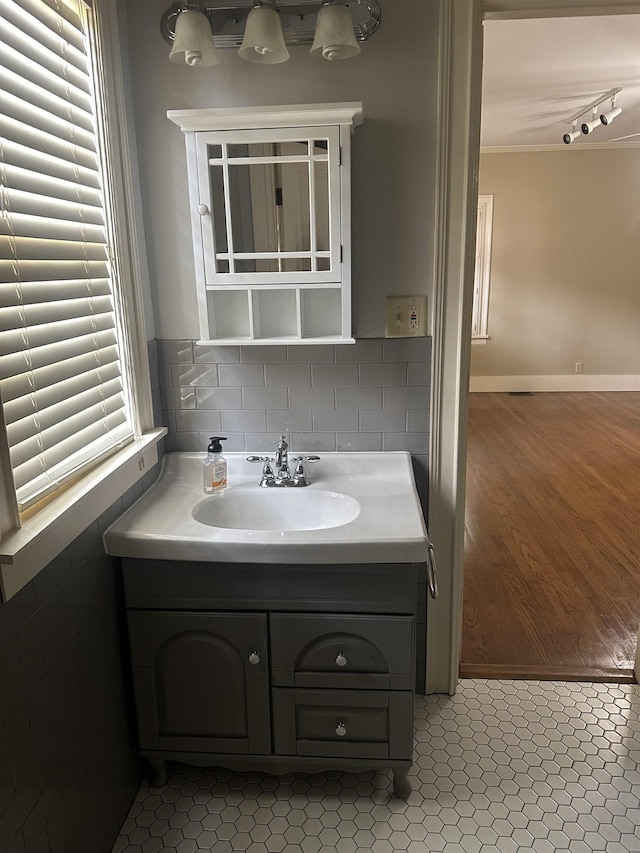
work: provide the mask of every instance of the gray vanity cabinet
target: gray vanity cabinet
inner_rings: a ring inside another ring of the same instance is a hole
[[[271,752],[266,615],[261,614],[130,611],[128,616],[131,653],[141,749],[148,750],[267,754]]]
[[[278,565],[233,564],[123,559],[123,568],[141,753],[156,771],[152,784],[164,782],[166,760],[277,773],[314,772],[326,769],[363,770],[389,767],[393,770],[395,794],[406,797],[410,792],[407,776],[412,760],[415,653],[416,593],[420,567],[416,564]]]

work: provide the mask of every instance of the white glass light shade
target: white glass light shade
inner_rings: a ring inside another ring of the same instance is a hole
[[[262,5],[253,8],[247,19],[243,41],[238,53],[241,58],[248,61],[261,64],[275,64],[287,61],[290,55],[285,43],[280,18],[275,9]]]
[[[211,28],[208,20],[204,13],[193,10],[184,10],[179,15],[176,21],[173,45],[169,56],[170,60],[178,64],[184,63],[191,67],[217,65],[220,61],[213,40]]]
[[[323,58],[329,60],[348,59],[359,54],[361,49],[356,40],[351,15],[347,7],[338,3],[331,3],[322,7],[318,14],[314,41],[310,50],[311,54],[321,53]]]

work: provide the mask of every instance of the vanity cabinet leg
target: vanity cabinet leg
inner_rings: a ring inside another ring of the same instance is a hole
[[[148,763],[151,770],[151,774],[149,784],[152,788],[162,787],[166,785],[168,776],[167,763],[164,759],[157,757],[148,757]]]
[[[410,764],[405,767],[397,767],[393,768],[393,795],[399,798],[406,799],[410,796],[412,790],[411,784],[408,778],[408,773],[410,768]]]

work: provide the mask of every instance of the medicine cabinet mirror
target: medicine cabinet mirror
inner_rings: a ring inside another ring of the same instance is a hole
[[[350,137],[354,127],[362,122],[362,104],[335,104],[300,107],[257,108],[249,112],[233,109],[169,111],[168,116],[185,131],[201,342],[238,344],[351,342]]]

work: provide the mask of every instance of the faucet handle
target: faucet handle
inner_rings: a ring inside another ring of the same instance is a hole
[[[303,463],[308,462],[315,462],[320,460],[320,457],[316,455],[312,455],[308,456],[293,457],[291,462],[295,463],[295,467],[293,477],[294,482],[298,485],[308,485],[308,480],[304,470]]]
[[[275,479],[271,463],[274,461],[272,457],[266,456],[257,456],[253,455],[246,458],[248,462],[263,462],[263,467],[261,485],[267,485],[273,482]]]

